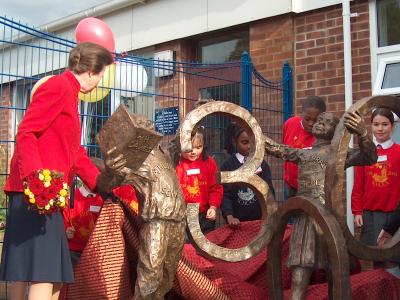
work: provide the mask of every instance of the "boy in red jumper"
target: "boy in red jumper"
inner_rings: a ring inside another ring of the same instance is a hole
[[[312,134],[312,128],[320,113],[325,112],[326,108],[325,102],[322,98],[315,96],[311,96],[304,100],[302,104],[302,116],[295,116],[290,118],[285,122],[283,130],[283,144],[290,146],[291,148],[306,149],[311,147],[315,140],[314,136]],[[298,183],[297,179],[298,175],[298,169],[297,164],[285,160],[284,165],[284,179],[288,188],[288,197],[292,197],[296,195],[298,187]]]
[[[216,183],[216,174],[218,170],[217,164],[211,156],[208,156],[204,146],[205,135],[203,127],[199,127],[193,131],[192,142],[192,151],[188,153],[182,153],[181,158],[176,168],[176,173],[182,189],[186,203],[200,203],[199,221],[201,229],[204,234],[215,229],[216,212],[221,203],[223,194],[223,186]]]

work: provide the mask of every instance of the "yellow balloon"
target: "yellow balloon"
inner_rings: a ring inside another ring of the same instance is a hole
[[[93,89],[90,93],[86,94],[84,94],[80,92],[78,96],[80,100],[88,102],[96,102],[106,97],[110,91],[110,88],[114,86],[115,64],[110,64],[112,65],[107,66],[104,73],[103,77],[99,84],[97,88]]]

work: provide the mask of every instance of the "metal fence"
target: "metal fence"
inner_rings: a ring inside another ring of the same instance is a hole
[[[133,112],[143,114],[153,121],[158,131],[164,134],[163,143],[167,143],[175,133],[181,119],[191,110],[199,99],[208,99],[221,100],[236,103],[251,111],[259,122],[265,134],[277,141],[282,141],[282,123],[292,114],[292,77],[291,68],[287,63],[282,66],[282,80],[275,82],[268,81],[255,69],[248,54],[244,53],[241,60],[219,64],[208,64],[170,60],[156,60],[117,52],[115,68],[108,70],[107,76],[111,83],[100,87],[90,100],[99,100],[92,102],[80,101],[80,111],[82,123],[82,142],[87,148],[89,155],[101,156],[95,141],[95,135],[119,104],[123,103]],[[0,149],[1,156],[0,175],[0,184],[3,185],[9,173],[9,164],[15,145],[15,135],[19,124],[29,103],[30,93],[34,84],[44,76],[61,73],[67,65],[68,53],[75,43],[73,38],[64,38],[43,32],[6,18],[0,16],[0,94],[1,98]],[[225,131],[230,119],[218,115],[208,117],[204,122],[209,133],[207,141],[210,151],[220,164],[226,157],[223,148]],[[278,200],[283,199],[282,162],[268,158],[273,174]],[[0,206],[0,220],[5,218],[6,197],[2,192]]]

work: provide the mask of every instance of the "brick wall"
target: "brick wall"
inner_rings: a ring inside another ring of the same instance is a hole
[[[310,95],[318,95],[323,97],[327,102],[328,111],[336,112],[339,117],[344,111],[344,72],[342,10],[341,5],[330,7],[298,15],[294,19],[294,44],[295,48],[294,57],[294,72],[296,111],[300,111],[301,100]],[[354,1],[351,6],[351,11],[360,13],[358,17],[351,17],[353,78],[353,97],[354,101],[371,95],[369,28],[368,1]]]

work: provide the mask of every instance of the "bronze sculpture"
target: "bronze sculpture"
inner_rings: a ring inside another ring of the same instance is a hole
[[[268,245],[267,279],[271,299],[283,299],[281,267],[281,244],[288,217],[293,214],[304,213],[312,217],[323,233],[323,238],[327,246],[328,269],[329,299],[351,299],[351,290],[349,278],[349,269],[348,252],[362,259],[377,260],[386,260],[400,256],[400,243],[384,250],[366,246],[357,241],[350,232],[346,222],[346,206],[342,196],[343,191],[344,171],[347,157],[351,158],[354,154],[347,156],[350,134],[346,129],[343,117],[336,127],[335,133],[330,144],[331,150],[330,154],[326,161],[325,184],[324,192],[326,205],[309,197],[294,197],[290,199],[283,205],[279,207],[269,195],[268,187],[254,178],[254,173],[264,154],[264,140],[260,127],[253,117],[242,108],[230,103],[217,101],[206,105],[188,113],[180,127],[180,142],[183,150],[190,150],[190,131],[205,117],[214,113],[221,113],[230,117],[246,128],[251,134],[252,150],[247,161],[238,170],[231,172],[221,172],[221,183],[241,182],[249,185],[255,190],[262,207],[268,218],[263,220],[261,228],[257,237],[246,246],[236,249],[228,249],[220,247],[207,240],[201,232],[196,220],[198,209],[195,204],[188,204],[187,209],[187,218],[191,235],[199,251],[206,255],[226,261],[239,261],[247,259],[259,253],[264,246]],[[393,96],[374,96],[357,101],[348,111],[352,121],[347,125],[354,126],[354,122],[361,117],[353,114],[357,111],[363,116],[374,107],[387,107],[399,115],[400,109],[397,98]],[[364,132],[359,131],[359,135],[364,136]]]
[[[325,204],[325,172],[328,160],[332,152],[331,143],[335,129],[339,121],[332,113],[321,113],[313,127],[312,132],[316,139],[311,149],[297,149],[275,143],[266,137],[265,142],[267,153],[277,157],[297,163],[299,166],[299,186],[297,195],[310,198]],[[287,263],[293,270],[292,280],[291,299],[304,299],[309,279],[314,268],[324,268],[328,267],[327,262],[325,245],[323,241],[321,229],[307,216],[303,214],[295,217],[290,244],[290,252]],[[357,165],[367,165],[376,162],[377,157],[376,148],[372,141],[368,136],[361,117],[356,113],[349,113],[345,115],[345,126],[352,133],[356,133],[359,137],[359,143],[360,149],[350,149],[347,155],[345,167]]]
[[[121,106],[111,118],[108,126],[104,126],[98,137],[99,146],[107,153],[105,162],[108,167],[108,171],[101,174],[99,180],[101,185],[110,191],[115,185],[129,184],[135,187],[139,201],[139,216],[142,222],[139,233],[139,255],[134,299],[164,299],[164,295],[171,289],[182,250],[184,241],[185,218],[185,202],[169,154],[159,146],[156,138],[159,134],[155,132],[151,123],[145,116],[137,115],[132,115],[122,106]],[[129,128],[138,132],[125,142],[126,146],[120,147],[118,153],[111,140],[119,141],[110,135],[114,133],[116,123],[120,125],[125,123],[124,128]]]

